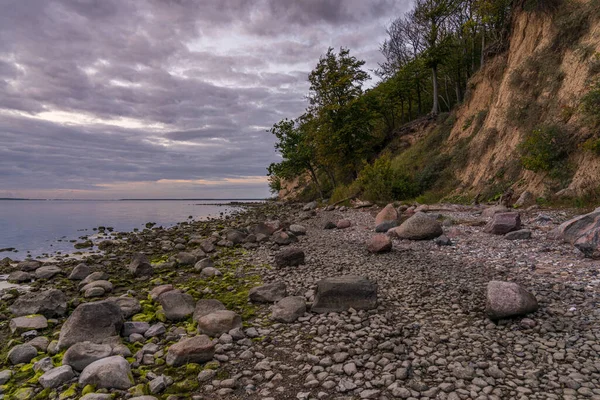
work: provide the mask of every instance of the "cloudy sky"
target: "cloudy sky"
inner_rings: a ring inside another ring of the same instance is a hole
[[[353,54],[367,62],[366,68],[374,68],[381,59],[378,48],[385,37],[385,26],[409,7],[408,0],[7,0],[0,0],[0,197],[63,198],[250,198],[267,197],[266,166],[277,159],[271,135],[264,131],[283,117],[297,117],[306,108],[307,75],[328,47],[348,46]]]

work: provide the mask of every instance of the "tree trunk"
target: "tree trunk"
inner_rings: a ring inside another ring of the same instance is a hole
[[[308,167],[309,171],[312,178],[319,192],[321,199],[324,199],[324,196],[322,188],[319,182],[315,172],[311,164],[309,162]]]
[[[416,82],[417,97],[418,103],[418,114],[421,115],[422,113],[422,106],[421,89],[420,80],[418,72],[415,74]]]
[[[433,104],[431,112],[432,115],[437,115],[440,111],[438,93],[438,82],[437,69],[437,65],[435,65],[431,68],[432,70],[432,75],[433,97]]]
[[[482,68],[484,63],[484,58],[485,40],[485,25],[482,30],[482,36],[481,51],[480,64],[480,68]]]

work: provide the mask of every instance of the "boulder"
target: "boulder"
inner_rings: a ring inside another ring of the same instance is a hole
[[[501,213],[505,213],[511,211],[506,207],[501,205],[497,205],[495,206],[489,207],[484,210],[481,214],[482,218],[488,219],[492,218],[495,214]]]
[[[90,274],[85,278],[78,284],[78,287],[81,288],[90,283],[95,281],[102,280],[108,280],[109,278],[108,274],[102,271],[95,271]]]
[[[65,315],[67,308],[67,302],[65,294],[61,291],[56,289],[50,289],[45,291],[33,292],[29,292],[19,297],[8,309],[16,316],[21,316],[35,314],[41,314],[48,318],[60,317]]]
[[[322,229],[329,230],[334,229],[338,226],[336,224],[330,221],[329,221],[324,224],[324,228]]]
[[[377,226],[382,224],[386,222],[388,222],[388,223],[397,221],[398,217],[398,214],[396,210],[392,204],[388,204],[378,213],[375,219],[375,226]]]
[[[26,343],[14,346],[8,353],[7,357],[11,364],[15,365],[23,363],[28,363],[37,356],[37,349],[31,345]]]
[[[317,283],[317,290],[311,311],[319,313],[347,311],[350,308],[361,310],[365,310],[372,309],[377,307],[377,292],[378,288],[377,284],[363,277],[353,276],[342,276],[323,279]]]
[[[240,316],[233,311],[225,310],[219,310],[203,316],[197,320],[199,333],[206,334],[213,337],[219,337],[221,334],[226,333],[235,328],[241,328],[242,324],[242,320]]]
[[[367,250],[371,253],[383,253],[388,252],[392,250],[392,240],[387,236],[383,234],[379,234],[370,238],[367,242]]]
[[[109,337],[118,336],[121,331],[124,322],[120,308],[113,301],[100,301],[80,304],[73,312],[61,328],[58,344],[59,349],[66,349],[75,344],[80,342],[89,341],[95,343],[99,343]]]
[[[203,258],[194,265],[194,269],[201,271],[205,268],[210,267],[214,267],[214,265],[213,261],[209,258]]]
[[[45,352],[47,351],[49,343],[50,343],[49,339],[43,336],[39,336],[35,338],[34,338],[27,343],[35,347],[38,351]]]
[[[126,296],[119,297],[110,297],[106,300],[111,301],[115,303],[120,308],[123,318],[127,319],[138,313],[142,312],[142,307],[140,301],[135,298]]]
[[[508,212],[506,213],[498,213],[493,216],[491,221],[484,227],[484,232],[499,235],[504,235],[507,233],[521,229],[521,223],[520,214],[517,212]]]
[[[93,288],[101,288],[107,293],[112,291],[113,289],[113,284],[110,282],[106,280],[96,280],[94,281],[89,283],[84,286],[80,289],[80,292],[85,292]]]
[[[56,275],[62,273],[62,270],[58,267],[54,265],[46,265],[48,266],[43,266],[35,270],[35,274],[36,278],[41,279],[50,279]]]
[[[531,231],[526,229],[520,229],[522,230],[513,231],[508,233],[504,235],[505,239],[510,240],[524,240],[531,239],[532,235]]]
[[[532,193],[528,191],[524,191],[517,200],[514,205],[521,208],[526,207],[532,206],[532,205],[536,204],[536,199],[534,195]]]
[[[275,226],[274,224],[260,223],[251,228],[251,232],[256,235],[263,235],[268,237],[269,236],[279,229],[279,226]]]
[[[303,316],[306,311],[306,303],[304,298],[299,296],[290,296],[282,299],[277,302],[272,308],[272,314],[271,318],[276,321],[281,322],[290,323],[294,322],[299,318]]]
[[[155,301],[156,300],[157,300],[159,296],[166,292],[173,290],[175,290],[175,287],[171,284],[166,284],[164,285],[160,285],[155,287],[151,290],[149,294],[151,299]]]
[[[18,263],[17,268],[19,270],[26,272],[33,272],[35,271],[43,265],[43,263],[39,261],[35,260],[28,259]]]
[[[21,271],[13,271],[13,272],[9,274],[7,279],[9,282],[18,283],[23,283],[31,281],[34,277],[35,276],[27,272]]]
[[[423,213],[419,212],[416,213],[405,221],[398,227],[389,230],[389,233],[394,237],[411,240],[431,240],[443,234],[442,226],[434,219]]]
[[[563,223],[553,232],[555,238],[562,240],[573,245],[581,251],[587,258],[600,258],[600,207],[594,211],[584,215],[578,216]]]
[[[226,307],[219,301],[215,299],[200,299],[196,304],[193,316],[193,320],[196,321],[202,317],[206,315],[210,314],[216,311],[226,310]]]
[[[315,210],[317,207],[318,203],[315,201],[307,203],[303,207],[303,211],[308,211]]]
[[[203,269],[202,269],[200,273],[200,277],[203,278],[211,278],[215,277],[222,276],[222,275],[221,271],[216,268],[212,267],[207,267]]]
[[[87,265],[82,263],[83,264],[79,264],[75,267],[73,269],[68,278],[68,279],[73,280],[82,280],[84,279],[93,272],[93,268]]]
[[[261,286],[252,288],[249,292],[249,297],[250,301],[257,303],[273,303],[282,299],[287,296],[287,291],[286,286],[284,282],[278,282],[274,283],[268,284]]]
[[[289,230],[291,233],[297,236],[305,235],[307,230],[303,225],[293,224],[291,226],[290,224]]]
[[[212,360],[215,352],[215,343],[213,343],[207,335],[201,335],[184,339],[169,347],[166,357],[166,361],[167,365],[177,367],[190,363],[203,363]]]
[[[130,321],[126,321],[123,326],[122,332],[122,336],[126,337],[126,338],[133,334],[139,334],[144,335],[148,331],[150,327],[149,323],[145,322]]]
[[[233,229],[229,229],[225,234],[226,240],[230,241],[235,244],[239,244],[243,242],[246,236],[245,234],[238,230]]]
[[[487,284],[486,305],[486,313],[491,320],[496,320],[525,315],[537,311],[538,305],[536,298],[529,292],[517,283],[500,281],[492,281]]]
[[[397,227],[399,222],[395,221],[385,221],[375,226],[375,231],[379,233],[385,233],[391,229]]]
[[[165,326],[161,323],[158,323],[153,325],[144,333],[144,337],[147,338],[157,337],[165,334],[166,330]]]
[[[297,240],[292,234],[289,234],[283,231],[277,231],[271,236],[271,240],[276,243],[280,245],[288,245],[294,241]]]
[[[64,365],[59,367],[51,369],[39,377],[38,381],[43,388],[56,388],[68,382],[75,377],[72,369],[69,365]]]
[[[23,316],[12,319],[9,324],[9,327],[12,333],[20,334],[27,331],[43,329],[47,328],[48,325],[47,320],[43,315],[30,315],[28,316]]]
[[[351,221],[347,219],[341,219],[343,220],[339,220],[336,224],[336,228],[339,229],[345,229],[351,227],[352,225]]]
[[[98,360],[105,358],[110,357],[112,353],[112,347],[108,344],[99,344],[85,341],[83,342],[77,343],[70,347],[65,353],[62,361],[63,365],[68,365],[77,371],[82,371],[90,364]]]
[[[175,321],[181,321],[193,314],[195,307],[195,301],[191,295],[182,292],[178,290],[171,290],[173,291],[168,291],[162,294],[158,297],[158,301],[161,305],[168,320]]]
[[[98,360],[90,364],[84,369],[79,377],[79,383],[82,387],[88,385],[92,385],[97,388],[116,389],[126,390],[133,386],[134,382],[129,363],[121,356],[113,356]]]
[[[190,253],[186,252],[179,252],[176,256],[176,260],[178,264],[183,265],[193,265],[197,262],[197,257],[194,255]]]
[[[449,237],[445,235],[442,235],[438,237],[433,241],[439,246],[451,246],[452,244],[452,242]]]
[[[146,255],[142,253],[138,253],[133,256],[133,258],[128,267],[129,272],[135,277],[147,277],[153,275],[153,268],[148,259]]]
[[[202,250],[206,253],[210,253],[215,251],[215,247],[214,242],[212,239],[205,239],[201,241],[200,246]]]
[[[280,267],[297,266],[305,263],[305,255],[303,250],[296,248],[287,248],[282,250],[276,254],[274,262],[276,267]]]

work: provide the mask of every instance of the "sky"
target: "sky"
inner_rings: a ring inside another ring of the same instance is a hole
[[[128,198],[264,198],[269,196],[265,167],[280,160],[274,149],[274,137],[266,131],[278,120],[298,117],[305,109],[309,73],[329,47],[348,47],[355,56],[366,61],[365,69],[373,69],[383,60],[378,48],[385,38],[386,26],[411,6],[408,0],[0,0],[0,197],[105,199]]]

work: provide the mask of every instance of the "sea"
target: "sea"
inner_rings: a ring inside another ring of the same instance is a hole
[[[246,201],[222,199],[218,200],[0,200],[0,251],[0,259],[7,257],[20,260],[28,257],[47,257],[59,253],[63,255],[75,252],[73,240],[79,241],[81,236],[92,236],[98,234],[97,228],[101,226],[112,229],[117,232],[130,231],[144,228],[147,223],[154,223],[158,226],[168,227],[184,221],[195,221],[221,217],[240,210],[239,203]]]

